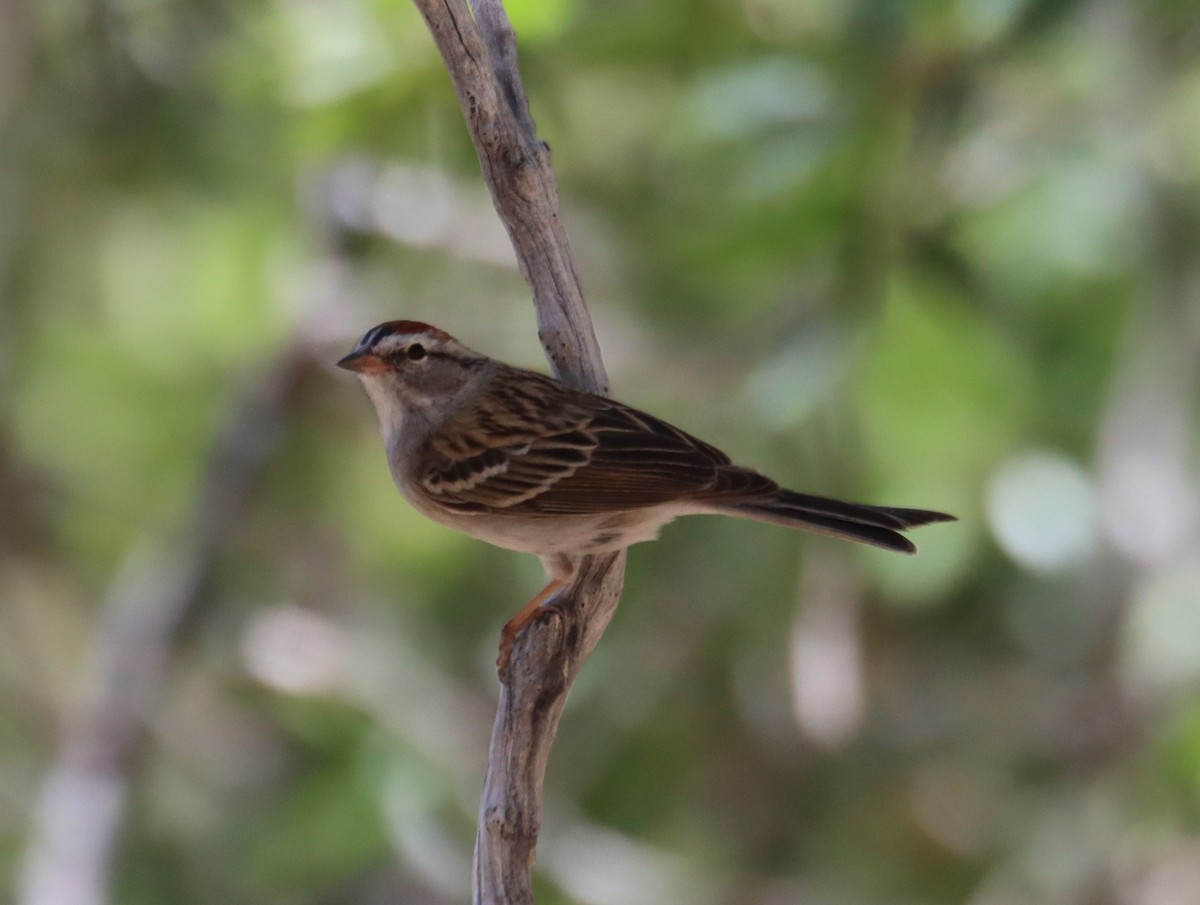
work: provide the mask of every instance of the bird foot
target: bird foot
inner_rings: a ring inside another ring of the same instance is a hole
[[[556,579],[549,582],[546,587],[506,623],[502,630],[498,656],[496,661],[498,677],[502,684],[507,684],[507,675],[515,642],[520,633],[537,619],[547,612],[554,612],[560,617],[564,617],[564,610],[552,599],[564,584]]]

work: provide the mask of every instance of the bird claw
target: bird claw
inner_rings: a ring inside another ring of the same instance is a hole
[[[508,673],[516,640],[531,624],[549,614],[565,620],[565,611],[555,600],[535,600],[508,623],[502,631],[498,654],[496,662],[498,679],[503,684],[508,685]],[[551,589],[548,588],[537,596],[543,599]]]

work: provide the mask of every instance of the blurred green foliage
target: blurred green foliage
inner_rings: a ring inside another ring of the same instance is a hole
[[[955,511],[963,522],[918,532],[919,556],[897,557],[745,522],[689,519],[632,553],[623,607],[577,685],[551,762],[539,866],[540,903],[647,903],[1193,903],[1200,888],[1200,407],[1200,11],[1183,0],[832,0],[510,0],[534,115],[555,156],[563,203],[617,396],[670,418],[792,486],[825,494]],[[456,536],[419,518],[392,490],[367,400],[331,363],[371,324],[396,316],[430,321],[495,356],[541,367],[529,299],[490,207],[445,71],[416,11],[404,0],[0,1],[0,882],[29,894],[47,769],[95,678],[92,657],[147,549],[193,551],[216,446],[279,442],[249,484],[225,501],[236,522],[209,547],[203,600],[172,651],[129,776],[128,808],[112,859],[114,903],[346,903],[463,901],[496,684],[492,664],[498,627],[540,584],[537,562]],[[315,351],[325,366],[286,400],[277,429],[236,433],[231,414],[289,346]]]

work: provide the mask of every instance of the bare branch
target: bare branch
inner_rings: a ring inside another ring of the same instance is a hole
[[[517,54],[515,33],[500,0],[474,0],[473,6],[481,34],[489,50],[494,75],[503,92],[506,101],[521,130],[523,139],[527,142],[538,142],[536,131],[520,75]]]
[[[128,791],[171,652],[178,645],[185,625],[197,616],[208,598],[204,591],[218,555],[244,510],[252,486],[274,453],[286,413],[296,409],[297,397],[318,364],[305,343],[299,343],[281,356],[235,405],[227,429],[215,442],[190,529],[178,542],[156,550],[135,552],[111,590],[87,678],[88,697],[66,730],[64,739],[39,792],[33,829],[16,900],[21,905],[101,905],[110,899],[112,861],[124,817]]]
[[[541,340],[556,375],[568,383],[597,392],[607,392],[607,379],[565,230],[561,224],[557,186],[547,146],[537,138],[518,69],[515,36],[500,0],[474,0],[475,19],[464,0],[414,0],[427,22],[448,69],[474,143],[493,202],[513,244],[521,270],[533,292]],[[531,872],[542,812],[542,788],[548,757],[570,685],[616,609],[624,576],[624,554],[583,561],[573,584],[555,600],[563,609],[532,625],[516,644],[507,686],[502,689],[493,733],[476,841],[473,901],[482,905],[527,905],[532,902]]]
[[[478,5],[489,10],[481,19],[491,24],[487,38],[499,47],[494,56],[464,0],[415,0],[445,61],[478,154],[483,174],[497,211],[511,238],[522,274],[533,291],[541,340],[556,375],[572,385],[598,392],[607,392],[607,379],[566,232],[561,223],[557,185],[549,158],[549,149],[533,135],[520,81],[510,25],[498,0],[480,0]],[[506,98],[523,111],[520,116]],[[528,120],[528,135],[521,125]]]
[[[531,875],[542,812],[542,789],[549,755],[571,684],[614,613],[622,590],[625,553],[585,560],[573,585],[561,599],[564,616],[545,619],[532,625],[517,643],[506,686],[502,687],[493,731],[477,829],[473,886],[475,905],[528,905],[532,902]]]

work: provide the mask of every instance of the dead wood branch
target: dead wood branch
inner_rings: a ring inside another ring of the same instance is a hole
[[[570,384],[597,392],[607,392],[607,379],[570,246],[560,218],[558,191],[548,147],[537,138],[518,67],[514,32],[500,0],[473,0],[474,16],[466,0],[415,0],[445,61],[497,211],[512,240],[521,271],[533,291],[540,338],[555,374]],[[507,686],[501,690],[480,811],[475,854],[474,901],[480,905],[526,905],[532,903],[531,872],[542,810],[542,788],[548,757],[570,685],[613,614],[623,583],[624,557],[622,553],[585,562],[575,583],[558,598],[563,616],[552,615],[534,624],[517,644]]]

